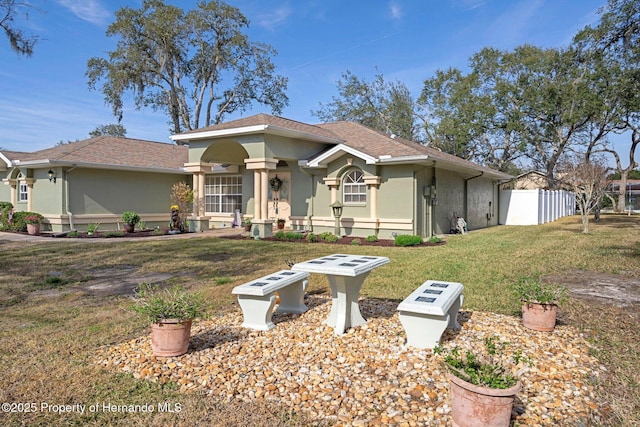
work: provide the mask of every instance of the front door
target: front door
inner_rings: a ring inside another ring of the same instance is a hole
[[[277,220],[279,218],[285,219],[288,225],[291,212],[290,200],[291,176],[290,172],[269,173],[269,193],[268,216],[269,219]],[[281,182],[280,188],[276,191],[273,190],[271,183],[277,177]]]

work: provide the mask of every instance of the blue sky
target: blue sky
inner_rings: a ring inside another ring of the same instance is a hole
[[[453,66],[465,69],[470,55],[487,46],[508,50],[525,42],[545,47],[566,46],[578,30],[598,20],[597,10],[605,4],[605,0],[394,0],[238,0],[227,2],[239,8],[251,22],[249,33],[252,40],[268,43],[279,52],[274,60],[278,72],[289,78],[288,93],[290,104],[283,112],[284,117],[311,123],[319,122],[310,112],[337,95],[336,82],[346,69],[370,81],[378,71],[387,79],[403,81],[415,96],[419,95],[425,79],[433,76],[435,71]],[[87,60],[95,56],[106,57],[106,52],[114,49],[116,40],[105,36],[106,27],[112,22],[115,10],[124,6],[140,8],[141,0],[32,0],[40,10],[30,12],[28,19],[16,21],[19,26],[41,38],[31,58],[18,56],[10,50],[4,34],[0,38],[0,129],[3,136],[0,147],[16,151],[33,151],[54,146],[58,141],[85,139],[98,125],[115,123],[110,107],[105,105],[101,92],[88,90],[85,75]],[[150,109],[136,111],[130,101],[125,106],[123,123],[128,137],[169,142],[168,118]],[[195,0],[170,1],[186,10],[195,7]],[[243,115],[270,111],[259,106]]]

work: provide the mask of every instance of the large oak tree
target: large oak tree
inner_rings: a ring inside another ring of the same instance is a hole
[[[277,52],[269,45],[250,41],[245,32],[250,22],[238,9],[220,1],[199,1],[196,9],[186,12],[161,0],[144,0],[141,9],[123,7],[116,12],[116,20],[107,28],[107,36],[119,38],[116,49],[108,53],[108,58],[94,57],[89,60],[86,74],[90,89],[100,88],[118,121],[122,119],[124,107],[124,94],[130,92],[133,96],[136,109],[147,107],[166,112],[170,120],[170,132],[177,133],[219,123],[228,114],[249,109],[254,102],[269,106],[278,115],[288,103],[286,93],[287,79],[275,73],[275,66],[271,59]]]

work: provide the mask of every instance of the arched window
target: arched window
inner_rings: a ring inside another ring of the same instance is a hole
[[[366,204],[366,186],[363,173],[359,170],[352,170],[345,175],[343,179],[343,203],[348,204]]]

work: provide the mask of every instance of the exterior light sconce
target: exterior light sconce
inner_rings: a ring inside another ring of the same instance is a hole
[[[338,236],[340,235],[340,218],[342,214],[343,208],[343,204],[339,202],[341,201],[337,201],[330,205],[331,209],[332,207],[333,214],[335,218],[335,235]]]
[[[48,177],[50,182],[56,183],[56,177],[54,172],[50,169],[48,172]]]

